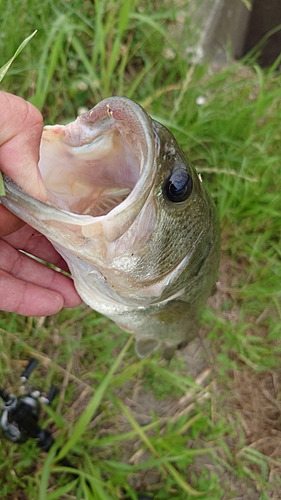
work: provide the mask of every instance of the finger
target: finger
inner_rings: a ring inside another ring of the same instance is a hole
[[[9,236],[3,238],[4,242],[5,241],[15,248],[23,250],[49,263],[51,263],[65,271],[69,271],[68,267],[64,260],[58,253],[50,242],[40,233],[36,230],[27,225],[26,225]]]
[[[40,287],[34,284],[23,281],[12,276],[6,272],[0,270],[0,281],[1,285],[0,292],[0,310],[11,312],[27,316],[46,316],[54,314],[60,311],[65,304],[64,299],[60,293]]]
[[[43,121],[41,113],[32,105],[21,98],[5,92],[0,92],[0,169],[9,177],[31,195],[44,201],[47,199],[43,182],[38,168],[39,154],[39,149],[43,126]]]
[[[75,289],[73,282],[70,278],[48,267],[20,252],[19,252],[5,242],[0,240],[1,266],[2,270],[16,278],[23,281],[37,286],[37,288],[41,288],[45,293],[52,290],[62,296],[64,307],[74,307],[81,304],[81,300]],[[2,295],[6,293],[5,289],[1,283],[0,290]]]

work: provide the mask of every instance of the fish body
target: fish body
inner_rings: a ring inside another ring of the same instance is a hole
[[[136,334],[136,352],[142,357],[152,352],[162,344],[175,347],[189,341],[196,336],[200,314],[217,278],[219,259],[220,232],[215,206],[194,168],[188,161],[171,133],[163,126],[150,118],[139,105],[124,97],[112,97],[102,101],[91,110],[65,126],[46,126],[42,134],[39,168],[48,193],[48,202],[44,203],[30,196],[5,176],[6,196],[0,199],[6,207],[49,239],[68,264],[78,293],[89,306],[113,320],[124,330]]]

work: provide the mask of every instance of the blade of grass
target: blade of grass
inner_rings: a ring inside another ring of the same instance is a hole
[[[147,25],[151,27],[166,39],[169,43],[170,47],[174,49],[174,50],[178,50],[178,48],[171,37],[170,37],[168,32],[158,23],[152,18],[147,15],[135,12],[130,14],[130,19],[133,19],[139,21],[141,25],[142,24]]]
[[[105,61],[105,52],[106,54],[104,39],[104,32],[102,20],[103,19],[104,11],[103,3],[99,0],[95,0],[94,2],[96,10],[95,13],[95,36],[93,41],[92,64],[94,68],[98,66],[99,60],[100,58],[100,64],[103,68]]]
[[[36,29],[33,33],[22,42],[12,57],[7,63],[0,68],[0,82],[2,81],[9,69],[11,65],[15,59],[20,53],[37,32],[37,30]],[[0,196],[5,196],[5,188],[2,175],[0,171]]]
[[[56,20],[51,30],[45,43],[39,63],[38,78],[37,78],[35,94],[30,100],[40,111],[44,105],[49,88],[50,82],[52,78],[59,61],[61,51],[64,51],[64,39],[76,31],[82,31],[87,32],[87,28],[73,23],[70,20],[65,14],[61,14]]]
[[[110,53],[109,59],[107,64],[106,71],[103,72],[103,76],[102,81],[104,88],[104,93],[105,97],[109,96],[110,94],[110,84],[113,73],[118,63],[120,53],[121,45],[121,39],[118,35],[114,41],[113,46]]]
[[[138,471],[143,470],[148,470],[154,467],[159,467],[160,469],[162,465],[169,464],[173,462],[177,463],[185,459],[186,455],[182,454],[183,455],[166,456],[159,458],[151,458],[143,462],[139,462],[138,464],[134,465],[111,460],[105,460],[104,463],[109,466],[113,469],[118,469],[119,471],[130,472]],[[193,456],[202,455],[206,455],[206,449],[197,449],[192,451],[191,455]],[[200,492],[201,496],[204,492]],[[211,455],[212,451],[209,452]]]
[[[92,418],[95,412],[100,404],[105,392],[110,384],[114,373],[117,369],[123,358],[126,352],[129,348],[133,340],[133,337],[130,337],[128,341],[116,359],[108,373],[105,377],[100,385],[96,390],[94,395],[85,410],[80,417],[77,423],[72,435],[68,441],[63,447],[60,451],[57,458],[58,461],[62,459],[77,442],[86,429]]]
[[[102,485],[104,483],[97,483],[95,478],[91,477],[92,478],[88,480],[89,484],[89,486],[83,478],[81,479],[83,487],[83,490],[84,494],[88,495],[89,500],[93,498],[96,500],[111,500],[111,499],[107,494],[104,489]],[[94,493],[94,497],[93,497],[91,493]],[[90,484],[91,488],[89,487]]]
[[[120,13],[118,25],[118,32],[121,37],[127,28],[129,22],[129,18],[131,7],[131,0],[124,0],[126,1],[122,2],[122,6],[120,10]]]
[[[99,80],[96,72],[91,62],[87,56],[84,47],[77,37],[78,36],[73,36],[71,40],[71,43],[74,49],[81,61],[84,65],[85,69],[88,73],[88,77],[90,77],[93,81],[94,82]]]
[[[5,194],[5,187],[2,174],[0,171],[0,196],[5,196],[6,192]]]
[[[87,455],[87,462],[90,473],[89,474],[90,479],[88,481],[91,486],[92,491],[97,495],[97,499],[100,500],[111,500],[107,493],[106,492],[103,486],[104,484],[101,479],[102,474],[100,470],[91,462],[91,458]],[[86,482],[84,478],[83,479],[86,488]]]
[[[131,85],[128,89],[126,93],[126,95],[128,98],[132,98],[137,88],[145,75],[148,74],[155,64],[156,63],[150,62],[141,70],[134,80]]]
[[[15,59],[20,53],[37,32],[37,30],[36,29],[33,33],[22,42],[12,57],[5,65],[0,68],[0,82],[1,82],[8,71],[11,65]]]
[[[91,486],[92,491],[95,495],[94,500],[110,500],[112,499],[108,496],[103,487],[104,483],[98,476],[97,470],[94,471],[93,465],[90,468],[93,475],[71,467],[61,466],[55,466],[51,471],[55,473],[62,472],[69,474],[74,474],[78,476],[82,482],[84,493],[88,495],[89,485]],[[89,498],[93,498],[92,496]],[[49,500],[49,498],[45,499]]]
[[[51,471],[51,465],[57,451],[56,446],[52,446],[48,454],[44,464],[42,472],[40,485],[39,490],[39,499],[37,500],[47,500],[47,491],[50,473]]]
[[[46,500],[53,500],[60,499],[65,495],[74,489],[77,484],[77,479],[76,479],[71,482],[61,487],[60,487],[54,491],[49,493],[46,498]]]
[[[119,400],[118,403],[131,425],[137,432],[140,438],[145,445],[155,458],[159,458],[159,454],[150,441],[139,424],[138,424],[124,404]],[[189,485],[182,477],[178,471],[174,467],[174,466],[169,463],[165,463],[161,469],[165,469],[175,480],[180,487],[187,493],[192,496],[196,496],[197,497],[205,494],[205,492],[201,492],[196,490]]]

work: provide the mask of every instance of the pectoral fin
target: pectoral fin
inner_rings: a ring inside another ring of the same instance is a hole
[[[160,341],[148,338],[149,339],[137,338],[136,337],[135,344],[135,350],[137,355],[141,358],[143,358],[151,354],[157,350],[160,345]]]

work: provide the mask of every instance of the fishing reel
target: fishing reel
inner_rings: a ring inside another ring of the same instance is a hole
[[[37,439],[37,443],[40,448],[46,452],[48,452],[54,443],[54,439],[49,431],[39,426],[39,420],[41,403],[49,406],[58,392],[56,386],[51,386],[48,395],[44,397],[43,393],[28,383],[28,379],[31,374],[38,364],[38,360],[31,358],[20,378],[22,385],[19,390],[23,395],[17,396],[8,393],[0,388],[0,396],[3,401],[2,410],[0,418],[0,427],[6,439],[15,443],[22,443],[31,438]],[[60,464],[71,468],[70,474],[73,474],[72,465],[65,456],[60,462]],[[137,496],[138,500],[151,500],[150,496],[139,494]]]
[[[57,387],[51,386],[48,395],[44,396],[40,391],[28,384],[28,378],[38,364],[38,360],[31,358],[20,378],[22,385],[19,390],[23,395],[17,396],[9,394],[0,388],[0,396],[3,401],[2,410],[0,420],[0,426],[6,439],[15,443],[22,443],[31,438],[37,439],[38,446],[44,451],[48,451],[54,442],[54,440],[50,432],[39,427],[40,403],[50,405],[52,401],[57,393]]]

